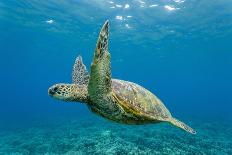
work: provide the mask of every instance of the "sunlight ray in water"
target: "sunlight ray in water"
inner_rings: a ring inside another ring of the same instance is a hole
[[[51,19],[44,21],[49,24],[53,24],[54,22],[54,20]]]
[[[123,17],[119,15],[118,14],[115,18],[118,20],[123,20]]]
[[[121,8],[123,6],[119,4],[114,5],[119,8]]]
[[[125,4],[124,8],[127,9],[131,6],[129,4]]]
[[[173,11],[178,9],[180,8],[176,8],[172,6],[166,5],[163,7],[168,11]]]
[[[157,4],[151,4],[153,5],[149,5],[149,7],[157,7],[159,5]]]

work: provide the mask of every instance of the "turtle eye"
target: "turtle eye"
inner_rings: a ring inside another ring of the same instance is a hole
[[[54,90],[52,91],[56,92],[58,89],[58,87],[56,87],[52,89]]]

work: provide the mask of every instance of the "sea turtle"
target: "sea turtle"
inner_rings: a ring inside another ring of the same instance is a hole
[[[132,82],[116,79],[112,79],[111,75],[110,54],[108,50],[108,39],[109,21],[107,20],[101,29],[94,53],[94,57],[91,65],[90,76],[88,73],[85,66],[82,61],[82,57],[80,56],[77,57],[73,67],[72,78],[72,84],[56,84],[49,88],[48,91],[49,95],[57,99],[66,101],[70,101],[86,103],[90,110],[95,113],[103,117],[108,119],[119,123],[130,124],[144,124],[151,123],[168,122],[184,130],[193,134],[197,133],[193,129],[177,119],[173,118],[171,114],[161,101],[152,93],[146,89],[139,85]]]

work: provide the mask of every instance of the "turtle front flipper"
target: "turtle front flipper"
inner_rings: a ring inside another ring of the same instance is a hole
[[[82,57],[80,56],[78,56],[75,61],[74,66],[73,64],[72,79],[73,84],[82,85],[83,87],[83,85],[87,86],[88,84],[89,79],[89,75],[85,65],[83,64]]]
[[[108,51],[108,41],[109,21],[107,20],[103,26],[99,34],[99,37],[96,46],[94,54],[94,57],[91,66],[90,77],[88,87],[88,92],[91,100],[102,100],[103,97],[107,96],[108,93],[111,92],[111,71],[110,58],[110,54]]]

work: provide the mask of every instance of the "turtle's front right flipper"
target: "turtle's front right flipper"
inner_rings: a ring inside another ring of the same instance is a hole
[[[103,26],[99,34],[99,37],[96,46],[94,54],[94,57],[91,66],[90,77],[88,87],[88,92],[91,100],[100,100],[105,96],[111,91],[111,71],[110,58],[110,54],[108,51],[108,46],[109,26],[109,21],[107,20]]]
[[[106,56],[108,52],[109,54],[108,49],[108,45],[109,29],[109,21],[107,20],[102,27],[100,32],[99,35],[96,46],[95,50],[94,57],[93,61],[96,63],[96,62],[101,60],[104,56],[105,54]]]

